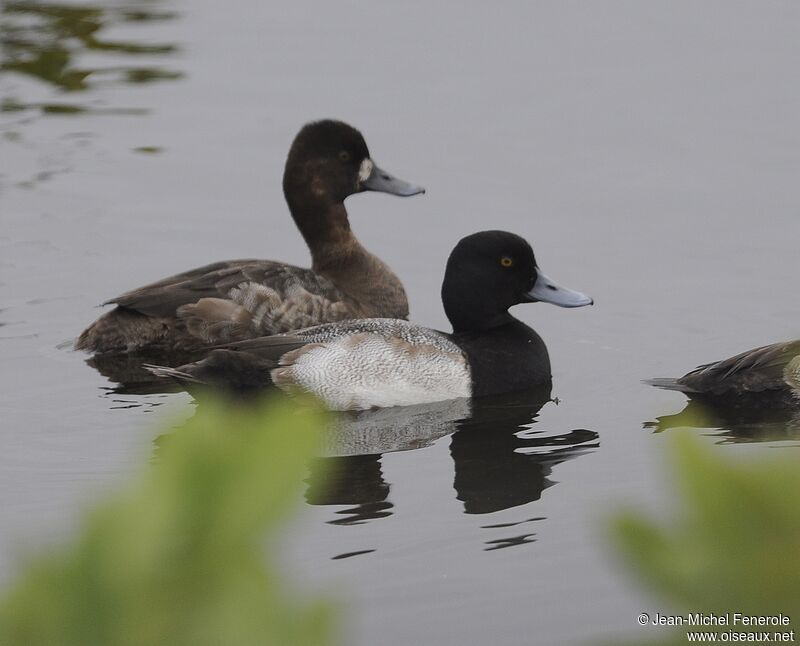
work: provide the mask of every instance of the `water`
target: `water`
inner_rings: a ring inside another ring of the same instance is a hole
[[[673,499],[664,458],[669,419],[686,405],[683,396],[644,387],[640,379],[681,374],[690,368],[764,343],[797,337],[796,260],[800,226],[800,88],[797,83],[799,6],[792,2],[513,2],[498,8],[458,3],[232,3],[153,1],[75,7],[3,2],[3,61],[0,122],[0,411],[0,582],[8,580],[30,550],[67,539],[82,511],[153,454],[156,419],[191,414],[187,395],[121,393],[64,345],[100,313],[96,303],[148,281],[217,259],[270,256],[305,265],[308,254],[282,203],[280,177],[287,147],[302,122],[321,117],[343,118],[363,130],[374,158],[386,169],[429,188],[421,199],[359,194],[347,201],[353,227],[366,246],[386,260],[405,282],[415,321],[444,328],[438,289],[447,253],[460,236],[486,228],[506,228],[531,239],[543,270],[559,282],[593,295],[596,306],[573,311],[536,304],[515,309],[548,343],[554,368],[553,402],[521,401],[472,411],[481,421],[469,424],[461,408],[418,411],[413,425],[401,417],[365,422],[323,457],[344,463],[335,489],[306,492],[307,504],[285,540],[286,566],[302,587],[332,592],[347,602],[348,644],[575,644],[618,633],[642,638],[637,613],[664,609],[640,590],[620,567],[603,533],[609,512],[631,503],[659,514]],[[714,419],[697,432],[731,452],[748,455],[797,445],[796,421],[780,420],[765,428],[742,420]]]

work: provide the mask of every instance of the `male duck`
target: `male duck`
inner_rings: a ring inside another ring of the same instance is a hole
[[[703,365],[677,379],[667,378],[654,379],[646,382],[658,387],[682,392],[694,398],[707,400],[711,403],[751,405],[777,405],[800,407],[800,339],[755,348],[724,360]]]
[[[463,238],[452,251],[447,264],[441,294],[445,311],[454,331],[448,334],[397,319],[366,319],[326,324],[286,334],[254,339],[213,351],[206,359],[176,369],[148,366],[153,374],[175,378],[189,388],[203,383],[238,392],[256,390],[272,384],[286,391],[312,392],[333,410],[360,410],[368,408],[420,404],[454,398],[487,396],[524,390],[551,381],[551,370],[547,349],[539,334],[507,312],[512,305],[541,301],[565,307],[579,307],[594,303],[591,297],[558,286],[538,269],[531,246],[520,236],[501,231],[484,231]]]
[[[260,260],[222,261],[176,275],[126,293],[105,303],[118,306],[99,318],[81,334],[74,347],[93,352],[131,352],[139,350],[183,350],[286,331],[320,323],[353,318],[380,317],[407,318],[408,300],[400,280],[382,261],[367,251],[352,234],[343,202],[350,195],[364,191],[379,191],[408,197],[425,191],[390,175],[373,163],[362,135],[353,127],[338,121],[326,120],[307,124],[296,136],[286,162],[282,187],[292,216],[312,254],[312,269],[304,269],[276,261]]]

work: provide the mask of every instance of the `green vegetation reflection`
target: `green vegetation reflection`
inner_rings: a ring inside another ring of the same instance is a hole
[[[81,54],[88,51],[140,56],[164,56],[178,51],[175,44],[144,44],[131,41],[110,40],[103,37],[103,31],[121,24],[141,24],[156,21],[172,20],[178,16],[174,12],[154,10],[137,6],[105,7],[94,5],[54,4],[36,2],[2,1],[0,5],[0,44],[2,51],[0,71],[17,73],[36,78],[64,92],[84,91],[101,82],[140,84],[181,78],[183,73],[151,65],[111,65],[103,67],[83,67],[76,60]],[[7,111],[43,107],[26,101],[9,99],[3,103],[2,110]],[[60,104],[58,109],[53,109],[53,104],[47,104],[51,109],[42,111],[48,113],[79,113],[91,110],[80,106]]]
[[[720,634],[731,630],[750,635],[738,641],[762,642],[754,637],[765,631],[787,633],[793,629],[796,637],[800,615],[800,457],[795,450],[781,451],[781,455],[741,461],[725,455],[720,447],[709,447],[685,431],[672,437],[673,460],[681,497],[677,513],[667,522],[654,521],[634,511],[619,516],[612,527],[615,541],[637,576],[666,603],[657,609],[641,608],[653,619],[656,611],[666,616],[701,613],[707,616],[729,617],[731,625],[682,626],[678,629],[643,625],[641,644],[686,644],[688,631],[715,632],[721,641],[726,641]],[[753,626],[733,625],[735,612],[751,616],[787,615],[792,622],[787,626]]]
[[[139,646],[144,644],[178,646],[247,645],[308,646],[330,644],[334,614],[329,602],[301,600],[283,584],[274,563],[278,530],[300,502],[308,460],[318,446],[325,418],[316,408],[275,402],[243,409],[204,400],[196,415],[177,430],[162,438],[155,464],[146,468],[133,485],[103,503],[85,519],[73,546],[30,563],[0,604],[0,643],[9,646]]]

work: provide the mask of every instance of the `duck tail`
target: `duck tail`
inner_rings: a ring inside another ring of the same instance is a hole
[[[272,385],[270,370],[277,366],[275,361],[261,358],[248,353],[225,349],[215,349],[205,359],[174,368],[144,363],[144,368],[156,376],[174,379],[186,390],[193,394],[205,389],[215,391],[222,395],[243,396],[255,395]]]
[[[170,324],[168,319],[148,316],[134,310],[119,306],[103,314],[83,331],[74,344],[74,349],[94,353],[130,353],[150,347],[163,346],[167,340]]]
[[[143,368],[152,374],[160,378],[170,378],[175,380],[182,385],[189,384],[206,384],[206,382],[191,374],[180,369],[152,364],[142,364]]]
[[[663,389],[683,392],[687,392],[688,388],[677,379],[673,378],[652,378],[654,379],[643,380],[643,383],[652,386]]]

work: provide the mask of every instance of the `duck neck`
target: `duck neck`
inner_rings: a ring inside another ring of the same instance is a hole
[[[314,191],[313,181],[310,191],[304,190],[287,176],[284,180],[284,194],[293,219],[306,242],[314,259],[325,255],[329,249],[345,248],[357,242],[350,228],[347,212],[342,201],[334,198],[321,191]]]
[[[494,293],[487,290],[485,298],[474,298],[475,281],[465,274],[455,272],[448,267],[441,289],[441,298],[445,313],[453,328],[455,334],[479,333],[517,321],[508,311],[508,306],[504,306],[493,301]]]
[[[344,203],[316,195],[298,196],[297,192],[286,191],[286,198],[293,218],[308,246],[312,257],[312,270],[332,281],[351,302],[352,313],[358,316],[375,317],[406,318],[408,314],[407,298],[401,282],[385,263],[365,249],[352,232]]]
[[[548,383],[551,378],[551,369],[548,351],[541,337],[532,329],[506,312],[506,321],[488,328],[465,330],[454,329],[452,338],[464,351],[469,362],[472,381],[473,396],[484,396],[523,390]]]
[[[477,335],[509,324],[513,322],[517,321],[508,311],[492,315],[488,315],[478,309],[471,311],[464,309],[453,310],[445,307],[445,311],[452,325],[454,334],[462,334],[466,336],[473,334]]]

